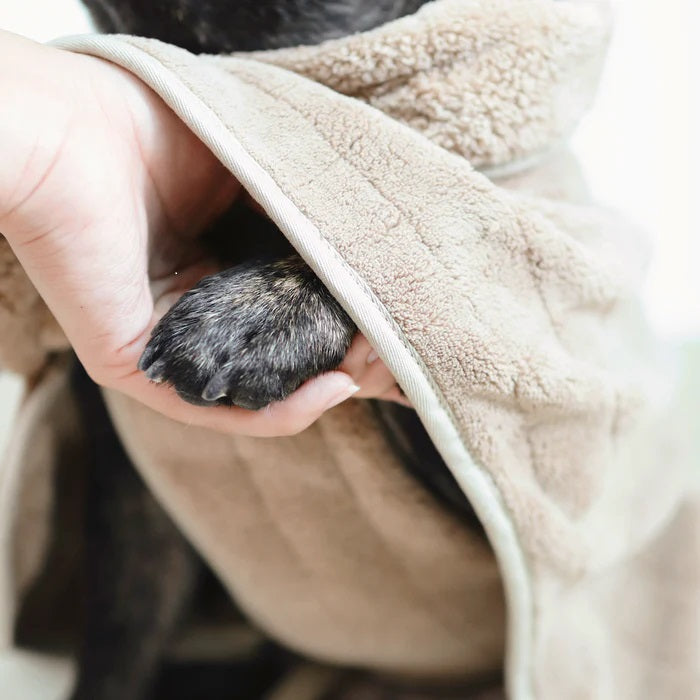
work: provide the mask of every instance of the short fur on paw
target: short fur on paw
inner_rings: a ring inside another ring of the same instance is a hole
[[[352,321],[307,265],[297,255],[278,260],[249,262],[205,278],[181,297],[156,326],[138,365],[151,381],[171,383],[183,399],[196,405],[234,405],[254,410],[284,399],[308,379],[335,368],[342,362],[356,330]]]

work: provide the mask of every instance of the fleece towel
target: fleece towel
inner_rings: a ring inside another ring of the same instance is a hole
[[[304,654],[326,662],[388,672],[463,679],[504,667],[507,691],[512,698],[700,698],[700,497],[670,413],[673,392],[636,300],[645,262],[640,236],[612,213],[592,205],[564,143],[592,99],[608,31],[606,7],[597,0],[439,0],[413,15],[368,32],[316,46],[234,56],[196,56],[156,41],[124,36],[69,38],[57,45],[117,62],[149,84],[238,178],[335,295],[392,370],[483,524],[489,544],[442,510],[402,471],[364,402],[343,403],[299,436],[274,440],[229,437],[179,425],[112,391],[106,396],[117,430],[149,486],[219,575],[245,613],[269,634]],[[0,251],[0,303],[0,361],[35,378],[3,475],[1,624],[6,647],[11,648],[14,613],[29,582],[37,576],[56,531],[48,514],[57,496],[46,483],[61,437],[70,429],[63,370],[45,365],[62,345],[61,334],[5,245]],[[30,437],[41,421],[43,442]]]

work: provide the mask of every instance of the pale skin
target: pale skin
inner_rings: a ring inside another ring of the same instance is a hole
[[[126,394],[176,420],[232,434],[279,436],[299,433],[332,406],[352,396],[380,398],[404,402],[388,369],[373,354],[365,338],[358,335],[340,369],[310,380],[286,400],[256,412],[235,408],[200,408],[184,403],[171,388],[150,383],[135,367],[155,323],[179,294],[215,268],[198,247],[198,234],[241,193],[241,186],[154,92],[129,73],[103,60],[60,51],[0,30],[0,54],[7,69],[0,74],[0,153],[0,230],[60,324],[87,371],[98,384]]]

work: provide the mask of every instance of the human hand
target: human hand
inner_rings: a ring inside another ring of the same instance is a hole
[[[64,52],[0,31],[0,50],[7,64],[17,67],[0,77],[4,105],[0,117],[0,228],[30,278],[62,327],[88,373],[99,384],[123,392],[174,419],[230,433],[264,436],[295,434],[309,425],[330,407],[352,395],[403,400],[382,361],[366,363],[372,348],[359,335],[340,369],[308,381],[288,399],[256,412],[235,408],[200,408],[184,403],[170,388],[150,383],[135,365],[163,308],[158,299],[171,300],[215,268],[198,243],[198,236],[241,192],[240,185],[156,94],[125,70],[100,59]]]

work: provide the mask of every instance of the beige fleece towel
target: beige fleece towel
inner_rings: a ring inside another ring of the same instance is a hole
[[[313,47],[234,57],[197,57],[159,42],[127,37],[65,39],[60,46],[113,60],[156,89],[257,199],[356,321],[394,373],[484,524],[492,550],[440,509],[402,472],[362,402],[339,406],[298,437],[270,441],[227,437],[173,423],[120,395],[108,394],[112,416],[132,457],[154,491],[253,619],[276,638],[317,659],[387,671],[444,675],[484,673],[501,665],[504,639],[507,688],[513,698],[700,698],[700,506],[668,414],[671,392],[636,302],[644,262],[638,235],[611,213],[594,207],[559,148],[591,100],[608,29],[601,2],[533,0],[443,0],[377,30]],[[17,333],[36,350],[22,365],[4,349],[3,360],[29,372],[40,364],[47,317],[3,313],[0,320],[6,333]],[[37,310],[41,307],[8,256],[9,282],[0,281],[0,298],[20,297]]]

